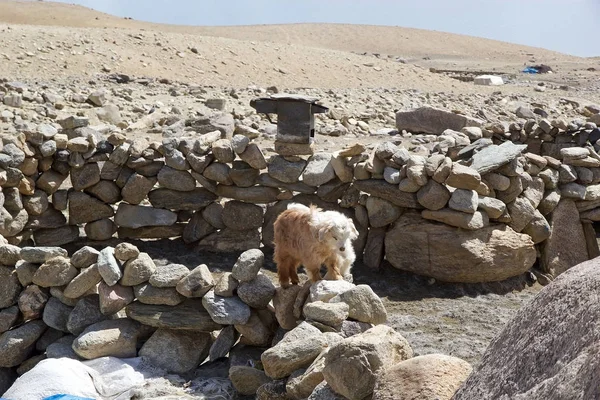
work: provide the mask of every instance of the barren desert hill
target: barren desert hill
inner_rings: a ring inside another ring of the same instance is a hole
[[[14,24],[43,25],[88,28],[113,28],[140,29],[236,39],[240,40],[273,42],[344,51],[376,53],[419,59],[426,57],[433,59],[481,61],[493,61],[508,64],[523,64],[533,57],[542,62],[564,62],[575,61],[580,58],[544,49],[469,36],[427,30],[399,27],[338,24],[297,24],[241,26],[190,26],[159,24],[128,19],[107,14],[78,5],[41,1],[11,0],[0,0],[0,22]]]

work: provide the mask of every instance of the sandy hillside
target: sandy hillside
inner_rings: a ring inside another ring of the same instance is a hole
[[[456,69],[484,69],[517,74],[524,63],[535,62],[561,66],[559,73],[551,78],[559,83],[571,80],[573,86],[582,86],[596,77],[583,67],[599,62],[540,49],[472,37],[406,28],[327,24],[307,24],[231,27],[191,27],[146,23],[113,16],[79,6],[52,2],[0,0],[0,61],[3,75],[14,78],[69,78],[89,76],[108,71],[219,86],[244,86],[255,84],[260,86],[342,88],[363,87],[383,87],[466,93],[491,92],[491,88],[477,88],[442,75],[429,73],[429,67]],[[508,92],[521,89],[504,87]],[[397,61],[401,56],[408,64]]]

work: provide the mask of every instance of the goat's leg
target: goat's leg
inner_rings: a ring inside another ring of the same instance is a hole
[[[307,274],[309,278],[313,283],[322,280],[322,275],[321,277],[320,269],[321,265],[316,263],[309,263],[311,264],[306,264],[305,267]]]
[[[343,280],[343,276],[340,272],[339,263],[339,255],[333,255],[324,261],[327,268],[327,272],[324,278],[326,280]]]

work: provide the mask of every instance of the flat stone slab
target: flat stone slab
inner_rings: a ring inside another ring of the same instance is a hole
[[[190,299],[179,305],[175,306],[143,304],[137,301],[126,306],[126,313],[128,317],[146,325],[158,328],[164,328],[210,332],[222,329],[221,325],[214,322],[207,311],[203,307],[201,299]]]
[[[185,192],[178,191],[162,188],[149,192],[148,197],[152,205],[157,208],[162,208],[179,211],[180,210],[197,211],[207,206],[217,199],[217,196],[204,188],[197,188],[191,191]]]
[[[481,175],[494,170],[512,161],[527,149],[527,145],[516,145],[509,141],[508,141],[500,145],[494,145],[486,147],[474,155],[472,159],[471,168],[477,170]]]
[[[177,214],[169,210],[153,208],[154,207],[135,206],[121,203],[118,208],[115,218],[115,222],[118,226],[128,228],[139,228],[147,226],[169,226],[174,224],[177,220]]]

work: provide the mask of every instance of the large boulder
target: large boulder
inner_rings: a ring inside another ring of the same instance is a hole
[[[471,364],[458,358],[440,354],[430,354],[422,356],[418,356],[402,362],[384,371],[377,379],[372,400],[411,400],[415,399],[426,400],[450,400],[456,391],[467,378],[472,370]]]
[[[563,199],[559,203],[551,215],[550,220],[550,237],[542,244],[541,251],[541,264],[543,271],[555,276],[582,262],[588,260],[588,255],[584,231],[579,218],[579,213],[575,201],[568,199]]]
[[[361,400],[370,395],[373,391],[377,377],[386,369],[413,356],[413,352],[408,342],[398,333],[394,329],[384,325],[379,325],[361,334],[343,340],[332,346],[326,355],[323,373],[325,380],[335,392],[344,396],[351,400]]]
[[[396,268],[431,277],[441,281],[470,283],[500,281],[522,274],[532,267],[536,259],[536,252],[532,239],[527,235],[517,233],[505,224],[494,224],[475,231],[468,231],[425,220],[412,213],[407,213],[399,219],[386,235],[385,246],[387,260]],[[585,248],[585,239],[582,244]]]
[[[414,110],[398,112],[396,115],[396,126],[399,131],[405,130],[414,133],[420,133],[433,134],[437,135],[441,134],[447,129],[458,131],[465,127],[476,127],[481,126],[482,121],[473,118],[447,111],[431,107],[422,107]]]
[[[454,396],[454,400],[497,399],[501,400],[516,399],[538,400],[553,399],[591,399],[600,398],[600,388],[598,384],[600,333],[596,321],[600,320],[600,305],[597,294],[600,287],[600,277],[597,272],[600,267],[600,257],[576,266],[562,274],[520,310],[514,318],[492,342],[470,376]]]

